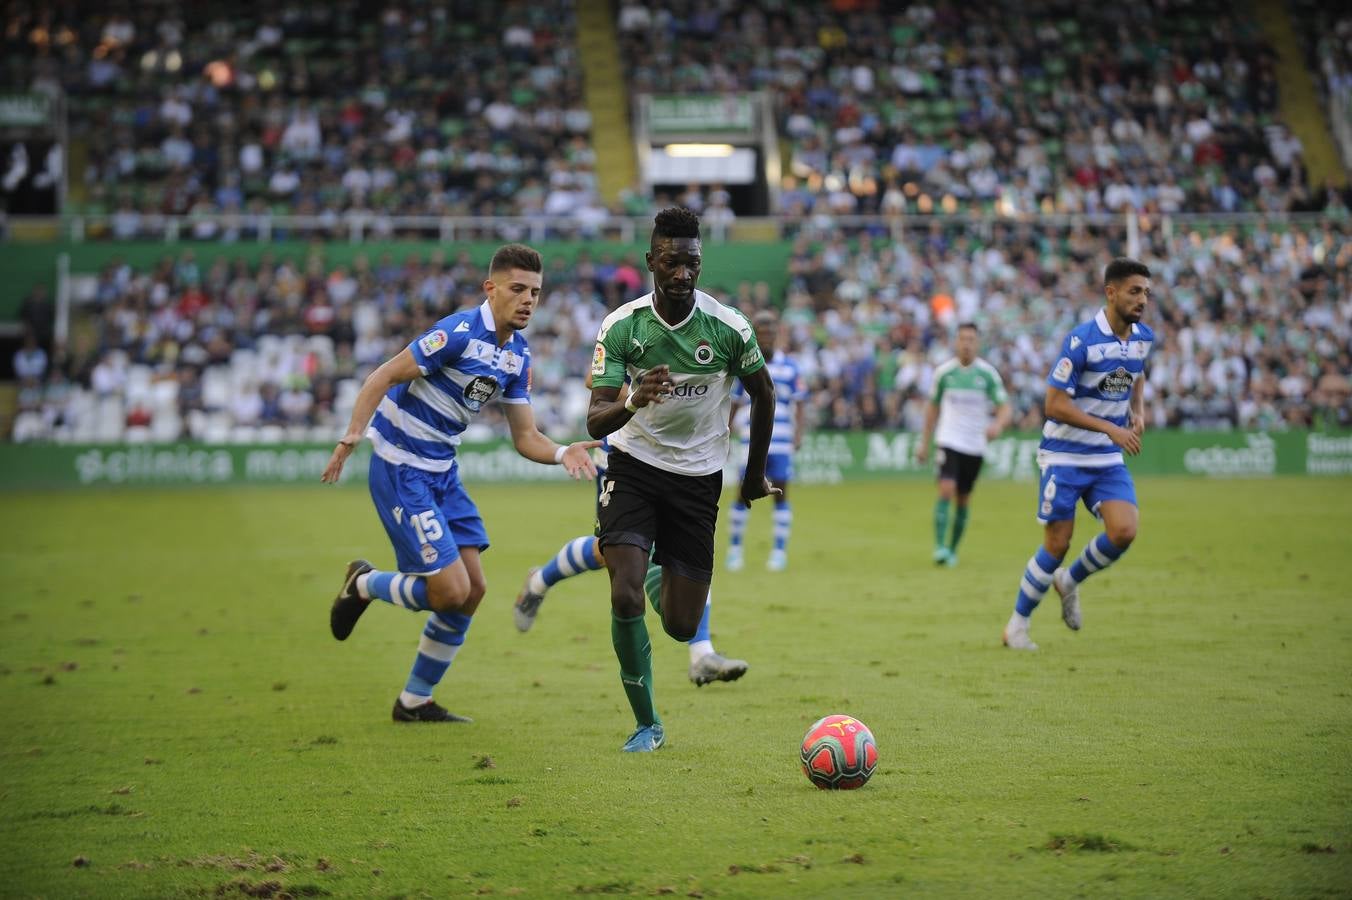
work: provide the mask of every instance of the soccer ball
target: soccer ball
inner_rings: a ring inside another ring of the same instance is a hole
[[[800,758],[804,773],[818,788],[847,790],[862,787],[871,777],[876,767],[878,755],[875,739],[868,727],[855,718],[845,715],[831,715],[817,721],[808,730],[802,742]]]

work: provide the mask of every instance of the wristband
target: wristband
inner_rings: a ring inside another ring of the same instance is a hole
[[[554,464],[560,464],[564,455],[568,448],[568,445],[560,445],[556,451],[554,458]]]
[[[631,393],[626,399],[624,406],[625,409],[632,414],[636,414],[639,408],[634,403],[633,395]]]

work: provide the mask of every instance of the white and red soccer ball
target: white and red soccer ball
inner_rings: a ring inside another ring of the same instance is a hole
[[[801,745],[801,761],[804,773],[819,789],[846,790],[862,787],[869,780],[876,768],[878,756],[877,746],[872,732],[859,720],[847,715],[831,715],[817,721],[808,730]]]

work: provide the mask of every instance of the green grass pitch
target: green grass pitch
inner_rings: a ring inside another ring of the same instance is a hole
[[[752,662],[743,681],[695,689],[686,679],[687,655],[651,616],[658,697],[670,743],[654,756],[617,752],[632,727],[610,643],[605,575],[582,576],[553,591],[529,635],[512,629],[510,606],[526,570],[590,527],[590,485],[472,487],[496,544],[484,558],[491,591],[438,697],[473,726],[395,726],[388,715],[414,653],[420,617],[378,604],[343,645],[328,636],[327,610],[347,559],[362,553],[387,566],[393,557],[363,489],[318,489],[10,494],[3,499],[4,599],[0,617],[0,895],[23,897],[401,896],[638,894],[717,897],[1352,896],[1352,480],[1143,480],[1141,537],[1122,562],[1084,587],[1084,631],[1066,631],[1053,595],[1034,619],[1035,655],[998,646],[1022,567],[1039,539],[1032,484],[981,483],[957,570],[929,563],[932,485],[916,483],[797,487],[790,570],[766,574],[770,508],[753,508],[746,572],[715,574],[715,644]],[[857,792],[820,793],[801,775],[796,750],[807,724],[836,711],[860,717],[877,735],[881,763],[871,783]],[[1082,517],[1074,551],[1093,533]]]

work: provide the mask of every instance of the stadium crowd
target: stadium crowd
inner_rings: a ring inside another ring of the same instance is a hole
[[[7,84],[66,93],[73,135],[89,148],[80,211],[111,214],[113,235],[128,238],[145,232],[164,214],[199,216],[198,238],[224,237],[206,214],[271,212],[325,217],[338,226],[350,216],[573,214],[598,205],[588,109],[583,101],[575,42],[575,4],[567,0],[498,4],[443,0],[405,5],[351,0],[311,4],[142,4],[92,13],[75,5],[19,1],[7,5],[1,39]]]
[[[319,258],[198,263],[191,249],[142,271],[110,264],[91,288],[94,323],[48,361],[34,341],[14,361],[22,380],[14,440],[330,440],[345,421],[361,378],[445,313],[480,302],[481,273],[465,255],[404,259],[355,257],[352,265],[325,266]],[[897,242],[836,236],[816,245],[801,237],[789,259],[790,279],[781,297],[766,284],[704,285],[749,313],[766,306],[783,307],[782,345],[797,359],[810,383],[809,424],[821,429],[919,429],[934,367],[952,354],[951,339],[958,322],[975,321],[983,331],[983,355],[1004,374],[1019,427],[1039,427],[1046,375],[1061,336],[1102,302],[1097,280],[1103,263],[1122,250],[1122,234],[1091,229],[996,225],[985,235],[936,223]],[[1352,424],[1352,234],[1346,224],[1325,220],[1245,230],[1201,226],[1145,234],[1141,256],[1156,271],[1156,304],[1147,315],[1159,341],[1148,382],[1151,425],[1200,429]],[[637,256],[593,258],[584,250],[572,262],[557,256],[546,263],[545,296],[528,333],[533,349],[535,408],[543,427],[561,435],[581,432],[588,396],[583,381],[597,327],[608,309],[648,288]],[[492,411],[475,424],[471,439],[503,432]]]
[[[768,91],[775,99],[781,133],[792,145],[781,206],[788,215],[996,210],[1005,214],[1136,210],[1221,212],[1346,210],[1346,196],[1307,184],[1300,142],[1277,117],[1276,58],[1244,11],[1223,0],[1100,5],[1062,0],[890,5],[864,0],[820,0],[798,3],[623,0],[617,21],[631,82],[638,91],[681,92]]]

